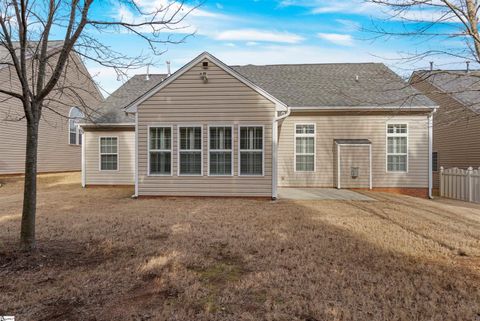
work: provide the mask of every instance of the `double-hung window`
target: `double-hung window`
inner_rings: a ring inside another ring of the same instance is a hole
[[[149,127],[149,175],[171,175],[172,144],[172,127]]]
[[[100,137],[100,170],[104,171],[105,170],[118,170],[118,137]]]
[[[310,172],[315,171],[315,124],[295,124],[295,171]]]
[[[406,172],[408,167],[408,128],[407,124],[387,124],[387,171],[392,172]]]
[[[209,175],[216,176],[228,176],[232,175],[232,159],[233,161],[232,152],[232,126],[210,126],[209,129]]]
[[[240,133],[239,137],[240,143],[239,149],[240,165],[239,174],[249,176],[263,176],[263,126],[240,126],[239,133]]]
[[[194,126],[190,127],[179,127],[179,175],[202,175],[202,127],[198,126]]]

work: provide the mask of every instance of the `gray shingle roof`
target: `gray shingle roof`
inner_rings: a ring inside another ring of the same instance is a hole
[[[403,107],[436,106],[433,102],[408,84],[396,74],[383,64],[379,63],[336,63],[334,64],[303,64],[255,66],[257,65],[231,66],[237,72],[291,107],[354,107],[358,106],[379,107]]]
[[[166,74],[150,74],[148,81],[145,74],[140,74],[132,77],[125,83],[109,96],[99,108],[97,112],[98,116],[91,119],[95,123],[134,123],[134,117],[125,113],[123,109],[162,81],[166,78]]]
[[[435,70],[431,71],[415,71],[412,76],[411,80],[417,82],[426,81],[432,84],[442,92],[450,95],[459,102],[477,113],[480,112],[480,70],[473,70],[468,72],[465,70]],[[412,80],[415,78],[419,80]]]
[[[376,107],[399,107],[403,108],[416,107],[429,107],[436,106],[433,102],[411,86],[383,64],[375,63],[348,63],[344,64],[303,64],[254,66],[256,65],[232,66],[235,71],[286,104],[291,107],[357,107],[361,106]],[[100,116],[93,119],[95,123],[133,123],[135,118],[125,113],[123,109],[133,102],[140,96],[146,93],[163,80],[167,75],[152,74],[147,81],[145,75],[136,75],[109,96],[99,110]]]

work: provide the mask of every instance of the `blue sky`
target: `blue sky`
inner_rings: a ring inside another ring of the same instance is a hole
[[[339,62],[384,62],[402,75],[406,75],[415,68],[428,66],[428,61],[409,63],[395,59],[403,56],[408,52],[417,52],[429,49],[429,44],[420,39],[402,39],[396,38],[372,40],[372,35],[365,32],[362,28],[368,28],[372,22],[384,23],[385,13],[378,7],[360,0],[345,0],[341,1],[326,0],[207,0],[200,8],[193,11],[186,19],[181,30],[177,30],[173,35],[178,39],[186,33],[196,32],[183,43],[165,46],[166,53],[153,59],[155,65],[150,68],[150,72],[166,73],[165,61],[170,60],[174,71],[203,51],[208,51],[228,64],[322,63]],[[112,46],[113,49],[133,55],[147,49],[146,45],[139,37],[125,33],[103,35],[101,40]],[[88,63],[89,70],[106,90],[111,91],[121,85],[122,81],[117,81],[114,71]],[[128,9],[114,6],[106,6],[96,9],[106,15],[131,19]],[[145,8],[150,8],[168,0],[140,0],[139,3]],[[436,65],[445,68],[451,62],[439,57]],[[392,21],[385,24],[394,28],[400,25],[400,21]],[[136,70],[129,74],[144,73],[146,70]],[[446,46],[458,45],[450,43],[442,43]],[[431,45],[438,46],[438,42]]]

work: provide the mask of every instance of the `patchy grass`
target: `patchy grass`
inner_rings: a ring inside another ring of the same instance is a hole
[[[78,174],[40,176],[37,223],[38,251],[30,255],[16,251],[20,223],[22,183],[18,178],[2,178],[0,195],[0,315],[16,315],[19,320],[306,320],[480,320],[480,205],[443,200],[435,201],[385,194],[369,194],[376,202],[332,201],[280,201],[233,199],[168,198],[131,200],[132,188],[80,188]]]

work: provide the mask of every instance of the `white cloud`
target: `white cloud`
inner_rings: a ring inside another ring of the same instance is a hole
[[[429,22],[459,22],[458,18],[451,12],[447,12],[443,10],[426,10],[417,9],[413,10],[409,10],[400,12],[395,12],[391,11],[388,13],[392,16],[392,20],[403,21],[410,21],[414,22],[418,21]]]
[[[350,20],[346,19],[335,19],[337,20],[334,20],[342,26],[342,30],[346,32],[352,32],[357,31],[361,29],[361,24],[355,21]]]
[[[258,42],[250,41],[248,42],[246,42],[246,46],[255,46],[259,44]]]
[[[295,6],[308,8],[312,14],[337,13],[356,13],[360,14],[367,13],[371,14],[379,8],[379,6],[375,4],[369,3],[364,0],[344,0],[340,1],[336,0],[284,0],[280,2],[280,6],[286,7],[289,6]]]
[[[145,33],[160,32],[166,34],[182,34],[186,35],[194,33],[207,36],[212,35],[212,30],[222,29],[218,27],[226,22],[232,22],[238,19],[234,17],[202,9],[193,5],[180,4],[181,2],[169,0],[137,0],[137,5],[145,12],[153,14],[159,10],[163,10],[161,14],[157,14],[156,20],[161,16],[163,20],[168,20],[172,18],[174,22],[167,26],[159,25],[156,26],[148,25],[135,28],[136,31]],[[124,5],[118,4],[113,9],[113,18],[121,21],[134,23],[147,22],[151,21],[154,15],[141,15]]]
[[[256,29],[234,29],[232,30],[227,30],[219,33],[214,37],[216,40],[237,41],[252,41],[285,43],[298,43],[305,39],[299,35],[286,32],[267,31]]]
[[[353,44],[353,39],[351,35],[347,34],[327,33],[318,33],[317,36],[321,39],[325,40],[338,45],[347,46],[352,46]]]
[[[364,62],[379,61],[382,59],[371,55],[365,50],[360,49],[356,51],[330,48],[321,46],[299,45],[287,45],[273,45],[254,47],[247,47],[231,49],[226,47],[214,49],[210,52],[229,65],[260,64],[286,64],[309,63],[330,63],[353,62]],[[390,53],[384,53],[384,56],[391,56],[396,54]]]
[[[430,0],[427,5],[417,5],[410,8],[400,8],[402,11],[395,11],[392,6],[378,4],[361,0],[344,0],[340,1],[336,0],[284,0],[280,2],[280,6],[295,6],[307,8],[311,14],[328,14],[332,13],[347,14],[355,14],[374,17],[384,19],[388,19],[396,21],[400,20],[404,20],[432,22],[438,21],[447,22],[458,22],[458,18],[452,13],[445,15],[445,13],[451,11],[447,8],[445,8],[445,4],[437,0]]]

